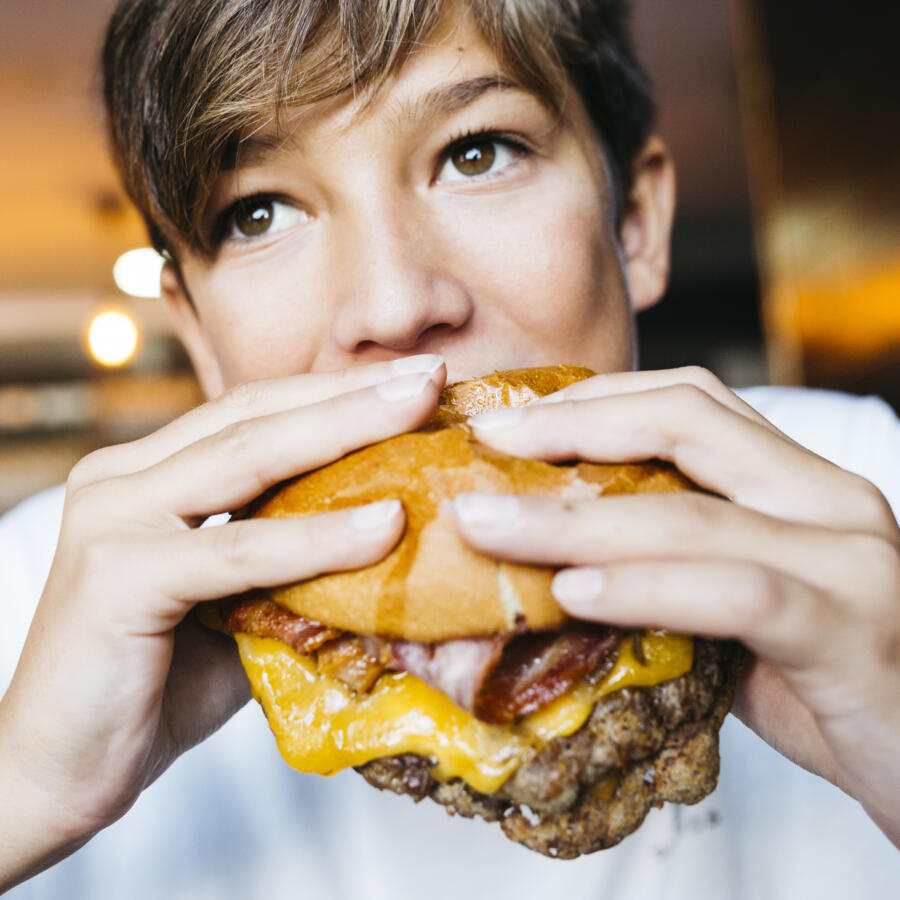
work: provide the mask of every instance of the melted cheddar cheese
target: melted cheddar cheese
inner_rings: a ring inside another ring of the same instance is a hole
[[[510,725],[491,725],[480,721],[410,673],[384,673],[369,693],[359,696],[337,680],[317,674],[314,661],[297,654],[280,641],[243,634],[234,635],[255,697],[262,705],[280,751],[288,763],[300,771],[326,775],[385,756],[413,753],[436,760],[433,777],[444,781],[458,776],[482,793],[494,793],[527,757],[552,739],[572,734],[585,723],[598,697],[628,686],[650,686],[689,672],[693,661],[693,644],[689,638],[651,630],[640,637],[642,662],[635,657],[632,639],[623,640],[617,663],[603,680],[595,684],[585,681],[552,703]]]

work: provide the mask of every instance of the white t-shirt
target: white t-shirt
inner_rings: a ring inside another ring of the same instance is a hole
[[[731,716],[721,732],[722,772],[717,790],[697,806],[654,809],[643,826],[616,848],[569,862],[547,859],[506,840],[497,825],[449,816],[437,805],[374,790],[352,771],[329,778],[297,774],[283,763],[257,706],[251,702],[211,739],[182,757],[140,797],[132,811],[70,858],[10,892],[11,900],[187,898],[364,898],[371,900],[498,898],[653,898],[657,900],[784,900],[896,896],[900,875],[900,855],[851,798],[782,758]],[[882,401],[791,389],[755,388],[741,394],[788,435],[844,467],[868,477],[900,510],[900,422]],[[8,683],[51,559],[63,494],[56,488],[30,500],[0,520],[0,689]]]

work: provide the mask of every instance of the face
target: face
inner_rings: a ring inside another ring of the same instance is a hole
[[[629,212],[624,234],[616,231],[611,184],[600,148],[580,100],[572,91],[561,116],[499,73],[497,59],[476,33],[464,26],[438,35],[406,62],[371,102],[344,95],[289,112],[277,128],[263,128],[241,146],[237,166],[221,175],[203,217],[203,233],[215,249],[211,259],[177,248],[186,292],[170,271],[164,276],[164,295],[208,395],[250,379],[341,368],[416,353],[435,352],[446,356],[450,381],[494,370],[557,363],[582,364],[604,372],[633,366],[633,300],[628,287],[633,259],[645,254],[646,212]]]

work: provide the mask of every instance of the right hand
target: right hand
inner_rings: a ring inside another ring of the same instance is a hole
[[[312,374],[250,383],[196,409],[144,439],[95,452],[80,462],[70,476],[57,552],[14,678],[0,705],[0,769],[6,814],[0,816],[0,845],[14,832],[18,844],[0,851],[0,889],[61,856],[124,813],[140,794],[178,755],[213,732],[247,701],[249,692],[232,640],[184,619],[196,602],[377,562],[395,545],[405,525],[398,501],[363,507],[368,516],[348,509],[300,519],[258,519],[199,529],[208,516],[238,508],[281,480],[335,460],[351,450],[421,426],[433,411],[447,372],[440,357],[427,355],[324,374]]]

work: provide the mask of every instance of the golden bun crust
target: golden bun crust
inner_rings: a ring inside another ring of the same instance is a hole
[[[255,517],[303,516],[398,497],[406,508],[407,528],[400,542],[384,560],[364,569],[324,576],[268,591],[274,601],[292,611],[344,630],[426,642],[512,631],[520,615],[533,631],[559,626],[566,617],[549,592],[554,569],[501,562],[473,551],[459,537],[448,501],[460,492],[477,491],[582,498],[610,494],[688,490],[692,485],[673,468],[663,464],[600,465],[585,463],[561,466],[503,455],[477,443],[463,422],[468,415],[503,406],[519,406],[594,374],[582,367],[558,366],[503,372],[445,387],[433,418],[420,432],[401,435],[352,453],[334,463],[287,483],[265,498],[251,514]]]

